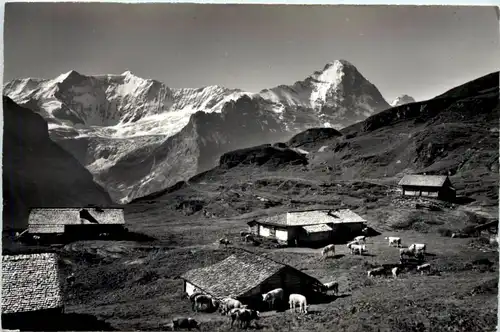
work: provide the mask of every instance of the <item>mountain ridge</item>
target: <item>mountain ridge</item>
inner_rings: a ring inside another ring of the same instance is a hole
[[[498,199],[498,131],[500,108],[498,101],[500,72],[494,72],[448,90],[432,99],[391,108],[343,129],[339,132],[329,128],[319,128],[309,129],[294,136],[288,142],[276,144],[283,150],[299,146],[307,155],[307,166],[282,164],[278,169],[269,166],[243,162],[244,167],[227,169],[222,159],[217,167],[167,189],[133,200],[130,204],[154,201],[163,204],[172,197],[183,197],[191,193],[191,186],[208,185],[212,183],[224,183],[224,187],[240,190],[244,184],[245,191],[264,190],[255,182],[272,183],[271,179],[283,177],[283,172],[299,181],[342,181],[376,179],[395,185],[404,174],[413,173],[441,174],[451,176],[459,194],[473,198],[479,195],[492,202]],[[245,153],[258,154],[265,160],[279,157],[269,149],[269,144],[243,150],[237,150],[226,153],[226,160],[232,156],[242,161],[249,160]],[[203,210],[217,209],[217,215],[224,213],[216,205],[221,203],[208,200]],[[245,178],[251,182],[241,184],[234,180]]]
[[[371,83],[350,63],[344,60],[338,60],[326,64],[323,69],[290,86],[280,86],[255,93],[215,86],[173,89],[158,81],[140,78],[127,71],[119,75],[104,75],[86,76],[72,70],[51,80],[27,79],[11,81],[5,85],[6,94],[10,96],[17,102],[39,113],[48,121],[51,138],[78,159],[94,176],[95,181],[105,187],[115,201],[125,202],[146,191],[160,189],[156,186],[167,186],[215,166],[220,155],[230,150],[263,143],[270,139],[285,140],[304,129],[321,126],[330,126],[339,129],[390,107],[376,87]],[[187,171],[182,171],[169,156],[179,156],[181,151],[188,154],[191,166],[186,165]],[[238,117],[259,125],[250,125],[261,137],[253,137],[249,128]],[[127,179],[119,173],[126,169],[129,174]],[[228,123],[237,124],[237,131]],[[145,162],[150,166],[144,166],[139,162]],[[202,121],[212,124],[213,129]]]

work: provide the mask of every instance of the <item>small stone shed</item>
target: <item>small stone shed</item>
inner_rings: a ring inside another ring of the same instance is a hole
[[[83,208],[31,208],[28,222],[28,233],[42,235],[64,234],[75,235],[83,235],[87,233],[120,232],[124,230],[125,222],[123,208],[106,208],[87,207]]]
[[[453,186],[448,176],[442,175],[406,175],[399,181],[399,186],[401,187],[403,196],[412,197],[424,197],[435,198],[446,201],[453,201],[456,197],[456,190]]]
[[[299,293],[307,296],[313,294],[320,290],[321,285],[320,281],[290,266],[244,250],[239,250],[238,252],[215,264],[201,268],[188,271],[180,277],[184,280],[184,291],[191,296],[196,288],[218,299],[229,297],[237,299],[256,308],[262,307],[262,294],[277,288],[283,288],[287,298],[290,293]]]
[[[62,293],[62,284],[60,278],[58,266],[58,256],[54,253],[38,253],[40,254],[17,255],[2,255],[2,288],[1,292],[2,304],[2,325],[7,328],[10,327],[14,328],[25,321],[34,321],[41,320],[60,315],[63,311],[64,307]]]
[[[247,223],[252,234],[274,239],[292,245],[302,246],[317,245],[352,239],[356,234],[360,234],[366,222],[366,220],[349,209],[343,209],[339,210],[321,210],[297,211],[271,216],[258,220],[254,220]]]

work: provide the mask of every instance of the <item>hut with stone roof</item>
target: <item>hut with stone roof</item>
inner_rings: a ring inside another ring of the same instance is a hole
[[[402,195],[409,197],[424,197],[435,198],[447,201],[453,201],[456,197],[456,190],[453,186],[448,176],[442,175],[406,175],[400,180],[399,185],[402,190]]]
[[[276,239],[280,242],[287,243],[288,245],[307,246],[315,246],[322,245],[326,243],[336,243],[351,239],[355,236],[360,234],[366,222],[366,220],[349,209],[343,209],[339,210],[320,210],[298,211],[289,212],[282,214],[270,216],[259,220],[254,220],[247,223],[252,234],[268,238]]]
[[[16,255],[6,255],[2,256],[2,288],[1,292],[2,322],[3,327],[11,326],[15,327],[26,321],[46,320],[59,315],[63,312],[62,284],[60,278],[58,266],[58,256],[54,253],[38,253],[40,254]]]
[[[108,208],[86,207],[84,208],[31,208],[28,220],[28,228],[27,230],[29,234],[46,235],[62,234],[83,236],[89,234],[124,232],[125,221],[123,208]]]
[[[286,298],[292,293],[298,293],[308,296],[316,295],[322,285],[320,281],[290,266],[251,252],[240,249],[236,253],[217,263],[212,265],[188,271],[180,277],[184,280],[184,291],[190,295],[197,289],[218,299],[229,297],[239,300],[256,308],[262,308],[262,294],[277,288],[283,288]]]

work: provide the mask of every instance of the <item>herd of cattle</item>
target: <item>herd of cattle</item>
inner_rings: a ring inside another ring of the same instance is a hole
[[[228,316],[231,323],[231,328],[237,321],[240,328],[248,328],[251,322],[260,319],[260,312],[250,308],[239,300],[231,298],[217,299],[199,289],[195,289],[191,295],[186,294],[186,296],[191,302],[193,311],[219,311],[220,314]],[[389,246],[394,246],[399,248],[399,266],[390,268],[390,272],[394,278],[397,278],[401,271],[401,267],[408,263],[410,259],[415,258],[419,264],[416,269],[422,274],[426,271],[430,271],[431,266],[429,263],[421,264],[425,258],[426,244],[420,243],[414,243],[406,248],[402,248],[402,241],[400,237],[385,237]],[[276,309],[277,304],[284,303],[285,292],[281,287],[260,295],[262,295],[262,301],[268,304],[269,309]],[[299,313],[307,314],[308,306],[307,300],[305,296],[301,294],[290,294],[288,298],[289,309],[294,312],[298,309]],[[367,252],[366,240],[367,236],[362,235],[356,237],[346,245],[350,253],[362,255]],[[185,328],[189,330],[193,328],[199,329],[199,323],[191,317],[175,318],[171,323],[173,330]],[[331,282],[322,284],[321,292],[327,295],[329,291],[333,291],[335,295],[338,295],[339,289],[339,284],[336,280]],[[388,271],[386,267],[380,267],[369,270],[367,273],[368,277],[386,275]],[[335,255],[335,245],[331,244],[326,246],[320,251],[322,259],[328,257],[330,254]],[[232,243],[227,238],[219,239],[219,243],[226,246]],[[249,239],[253,239],[249,233],[241,237],[246,241]]]

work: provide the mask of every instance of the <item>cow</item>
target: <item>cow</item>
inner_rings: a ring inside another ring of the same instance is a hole
[[[263,295],[262,293],[263,301],[269,304],[270,309],[275,309],[275,304],[277,300],[280,304],[283,301],[284,297],[284,290],[281,288],[277,288],[275,289],[264,294]]]
[[[186,329],[190,331],[193,328],[200,330],[199,323],[194,319],[190,317],[186,318],[187,317],[180,317],[178,318],[174,318],[172,321],[172,327],[174,330],[177,329]]]
[[[203,311],[198,309],[203,306],[206,306],[206,310],[212,307],[217,307],[217,302],[212,297],[208,295],[202,294],[203,295],[198,295],[194,298],[193,309],[195,311]]]
[[[231,244],[231,240],[230,242],[227,238],[222,238],[219,240],[219,244],[223,244],[225,247],[226,249],[227,247],[227,245]]]
[[[361,236],[356,236],[354,239],[354,241],[357,241],[361,243],[361,242],[364,243],[366,242],[366,236],[364,235],[359,235]]]
[[[232,327],[235,320],[239,320],[239,327],[242,328],[248,328],[252,320],[259,320],[260,318],[260,312],[252,309],[233,309],[235,310],[231,312],[231,320],[232,318],[231,327]]]
[[[328,283],[323,284],[323,286],[322,288],[324,293],[326,293],[330,290],[333,290],[336,296],[337,294],[338,296],[338,289],[339,285],[337,281],[333,281]]]
[[[241,309],[245,306],[238,300],[230,298],[225,298],[221,301],[220,310],[221,314],[226,315],[233,309],[237,309],[235,308]]]
[[[417,267],[417,271],[420,271],[422,276],[424,273],[424,271],[428,271],[429,272],[431,267],[432,266],[428,263],[421,265]]]
[[[425,253],[426,249],[426,244],[420,244],[414,243],[410,245],[408,249],[414,253],[415,253],[419,251]]]
[[[383,239],[388,240],[388,244],[389,246],[396,245],[398,247],[402,246],[401,245],[401,238],[399,237],[386,237]]]
[[[329,253],[333,253],[331,254],[335,255],[335,245],[333,244],[331,244],[324,247],[321,252],[322,257],[326,257]]]
[[[366,246],[364,245],[358,245],[354,244],[350,246],[350,248],[351,254],[355,254],[353,253],[358,252],[361,256],[366,250]]]
[[[307,301],[306,297],[300,294],[290,294],[289,297],[289,302],[290,310],[295,313],[295,308],[298,304],[299,309],[299,313],[300,312],[307,314]]]
[[[400,255],[400,259],[403,263],[404,261],[404,256],[408,256],[406,257],[409,258],[413,256],[413,252],[408,249],[402,248],[399,251]]]
[[[242,237],[242,238],[250,234],[249,232],[245,231],[240,231],[240,237]]]
[[[367,273],[368,277],[373,277],[379,275],[383,275],[385,273],[385,269],[383,267],[379,267],[368,271]]]
[[[252,242],[254,239],[252,234],[248,234],[244,237],[244,241],[247,242]]]

